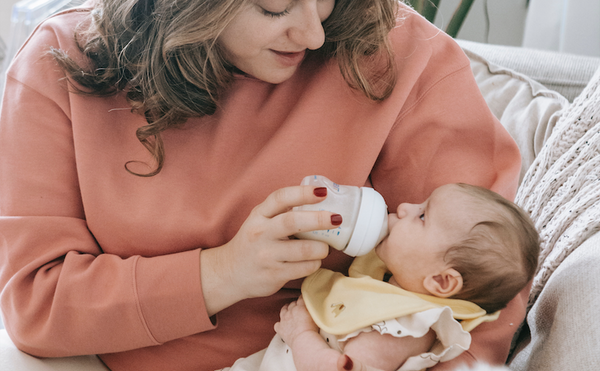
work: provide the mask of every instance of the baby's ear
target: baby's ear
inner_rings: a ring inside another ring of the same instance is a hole
[[[445,298],[450,297],[458,293],[462,289],[463,283],[462,275],[459,272],[452,268],[448,268],[440,273],[427,276],[424,280],[423,284],[426,290],[432,295]]]

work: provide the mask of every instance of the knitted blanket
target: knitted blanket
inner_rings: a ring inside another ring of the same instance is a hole
[[[538,270],[535,275],[529,301],[529,309],[533,304],[549,278],[562,261],[586,239],[600,230],[600,70],[598,70],[578,98],[564,110],[551,135],[525,176],[516,197],[516,203],[530,214],[540,234],[541,242],[541,251]]]

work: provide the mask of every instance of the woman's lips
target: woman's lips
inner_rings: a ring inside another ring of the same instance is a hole
[[[279,63],[285,66],[295,66],[299,64],[303,59],[305,55],[305,51],[295,52],[286,52],[274,50],[271,50],[276,56]]]

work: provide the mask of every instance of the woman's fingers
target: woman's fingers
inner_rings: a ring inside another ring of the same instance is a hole
[[[290,211],[278,215],[272,218],[274,222],[273,227],[277,231],[287,236],[302,232],[331,229],[336,228],[341,224],[342,220],[341,215],[326,211]]]
[[[329,252],[328,244],[320,241],[289,239],[288,237],[299,232],[337,228],[342,218],[328,211],[292,211],[292,207],[321,201],[326,194],[325,190],[311,186],[295,186],[281,189],[274,192],[262,203],[255,207],[234,237],[217,251],[205,254],[205,258],[211,258],[215,261],[210,269],[220,275],[220,282],[231,282],[230,292],[235,290],[236,296],[242,299],[273,294],[289,281],[310,275],[320,267],[322,259],[326,258]],[[218,269],[215,264],[219,264]]]
[[[310,261],[291,263],[285,263],[285,265],[282,269],[283,281],[287,282],[305,277],[313,273],[319,269],[321,265],[321,260],[314,260]]]
[[[325,199],[326,195],[326,188],[310,186],[293,186],[279,189],[270,194],[267,199],[255,208],[255,211],[259,213],[262,217],[271,218],[285,212],[296,206],[307,204],[311,204],[319,202]]]
[[[309,204],[317,203],[323,201],[327,194],[327,188],[323,187],[305,186],[294,186],[279,189],[270,194],[265,201],[255,207],[248,220],[255,220],[253,224],[259,228],[256,232],[270,234],[271,238],[285,238],[300,232],[304,232],[336,228],[342,223],[342,219],[341,215],[327,211],[312,211],[302,210],[292,211],[293,207]],[[265,221],[270,221],[267,223],[262,223]]]
[[[320,268],[322,260],[326,258],[329,252],[329,247],[325,242],[302,240],[290,240],[284,242],[274,253],[276,256],[275,260],[279,261],[280,265],[279,270],[286,276],[288,280],[292,280],[308,276]]]
[[[274,251],[275,257],[276,260],[284,263],[294,263],[305,262],[324,259],[328,256],[329,250],[329,245],[324,242],[311,240],[301,240],[291,239],[286,241]]]

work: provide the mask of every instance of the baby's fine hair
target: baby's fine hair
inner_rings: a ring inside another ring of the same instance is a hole
[[[471,301],[483,308],[488,313],[492,313],[505,307],[528,283],[532,279],[537,267],[540,248],[539,235],[531,219],[521,208],[494,192],[481,187],[464,184],[457,184],[466,194],[474,197],[476,212],[482,214],[482,220],[476,223],[464,239],[447,250],[443,259],[461,274],[463,279],[463,289],[453,298]]]

